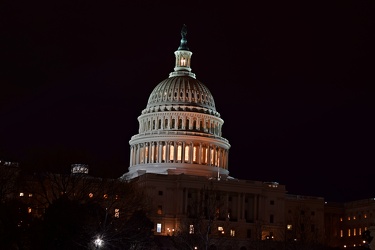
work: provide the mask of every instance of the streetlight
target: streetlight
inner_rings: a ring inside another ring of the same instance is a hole
[[[103,246],[104,245],[104,241],[98,236],[94,241],[94,244],[96,248],[97,249]]]

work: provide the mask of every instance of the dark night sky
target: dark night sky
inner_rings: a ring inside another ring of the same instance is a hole
[[[69,171],[71,163],[89,163],[91,175],[118,177],[127,171],[129,159],[129,139],[138,132],[138,117],[146,106],[149,95],[157,84],[166,78],[174,67],[174,51],[179,47],[181,26],[185,23],[188,29],[188,46],[193,53],[191,66],[198,79],[208,87],[213,95],[217,109],[224,121],[223,136],[230,141],[229,170],[231,175],[236,178],[264,181],[275,181],[285,185],[290,194],[321,196],[330,201],[345,201],[375,197],[375,146],[374,87],[375,1],[257,1],[240,4],[214,2],[209,6],[205,0],[200,3],[185,1],[84,1],[18,1],[4,0],[0,5],[0,159],[20,162],[22,168],[32,171],[46,170]]]

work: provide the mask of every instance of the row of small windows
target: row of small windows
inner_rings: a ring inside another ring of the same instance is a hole
[[[359,220],[363,218],[363,219],[367,219],[368,217],[366,213],[362,213],[364,214],[359,214],[357,217],[356,215],[350,216],[347,217],[347,221],[354,220],[358,219]],[[343,217],[340,217],[340,221],[342,222],[344,220]],[[372,216],[371,212],[370,214],[370,218]]]
[[[199,164],[215,166],[227,169],[227,150],[213,145],[196,144],[181,142],[153,142],[149,143],[144,143],[131,147],[131,161],[132,165],[151,163],[165,163],[182,162],[194,164]]]
[[[176,129],[181,130],[186,130],[199,131],[213,134],[221,136],[221,123],[214,121],[205,121],[194,118],[172,118],[171,119],[167,118],[162,119],[158,118],[151,118],[143,121],[140,125],[140,133],[154,130],[168,129],[172,130]]]
[[[158,233],[162,233],[162,223],[156,223],[156,232]],[[218,225],[217,230],[220,234],[225,234],[225,231],[223,226],[219,226]],[[195,225],[191,224],[189,226],[189,234],[194,234],[195,232],[194,226]],[[233,229],[229,229],[229,235],[232,237],[236,236],[235,235],[235,230]],[[166,229],[168,233],[176,231],[172,228],[166,228]],[[250,234],[251,236],[251,232],[250,230]]]
[[[114,210],[114,216],[115,218],[119,218],[120,216],[120,209],[116,208]],[[32,213],[33,212],[33,208],[29,207],[28,206],[27,211],[28,213]],[[20,197],[24,197],[27,195],[23,192],[20,192],[19,195]],[[94,196],[94,194],[93,193],[89,193],[88,196],[89,198],[93,198]],[[108,197],[108,194],[104,194],[103,197],[105,199],[109,198]],[[33,198],[33,194],[31,193],[30,192],[27,196],[31,198],[32,196]],[[115,199],[119,199],[119,196],[117,195],[115,195]],[[34,210],[34,214],[37,209],[38,211],[38,208],[35,208]]]
[[[351,228],[347,229],[347,235],[344,235],[344,230],[340,230],[340,237],[344,237],[345,236],[349,237],[353,236],[362,235],[362,231],[363,232],[367,230],[369,229],[366,227],[363,228],[363,230],[360,226],[359,228]]]
[[[27,195],[23,192],[20,192],[19,195],[20,197],[24,197]],[[94,196],[94,194],[92,193],[90,193],[88,194],[89,198],[93,198]],[[104,194],[103,197],[105,199],[109,198],[108,197],[108,194]],[[33,198],[33,194],[31,193],[30,192],[27,196],[31,198],[32,196]],[[119,196],[117,195],[115,195],[115,199],[119,199]]]

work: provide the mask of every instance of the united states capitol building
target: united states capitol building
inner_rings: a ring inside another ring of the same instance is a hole
[[[215,106],[214,98],[205,84],[198,80],[191,67],[192,52],[188,48],[186,26],[181,31],[180,45],[175,52],[175,66],[169,77],[157,84],[149,96],[147,104],[138,117],[139,126],[138,133],[130,138],[130,161],[128,171],[117,180],[135,183],[144,189],[151,201],[150,218],[154,223],[154,235],[167,238],[183,231],[188,235],[204,234],[202,230],[207,230],[210,240],[208,249],[237,249],[241,250],[260,249],[269,249],[258,245],[265,242],[270,244],[272,249],[298,249],[299,242],[308,242],[315,245],[327,246],[337,249],[354,249],[364,246],[362,234],[372,226],[375,218],[375,200],[371,198],[363,200],[332,204],[325,201],[324,197],[313,197],[300,194],[293,195],[287,193],[286,186],[275,182],[267,182],[234,178],[230,175],[228,157],[231,145],[222,133],[222,129],[224,122]],[[72,171],[88,174],[88,170],[83,166],[73,166]],[[27,196],[27,190],[20,190]],[[172,249],[169,245],[162,249]],[[113,207],[112,215],[117,213]],[[294,245],[296,248],[285,247]]]

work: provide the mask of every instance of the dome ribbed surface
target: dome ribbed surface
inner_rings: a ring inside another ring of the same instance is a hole
[[[150,95],[148,100],[147,109],[150,108],[166,105],[176,105],[197,106],[206,108],[212,111],[216,111],[214,100],[212,95],[208,88],[204,84],[198,80],[194,78],[187,76],[174,76],[166,79],[159,83],[154,89]]]

